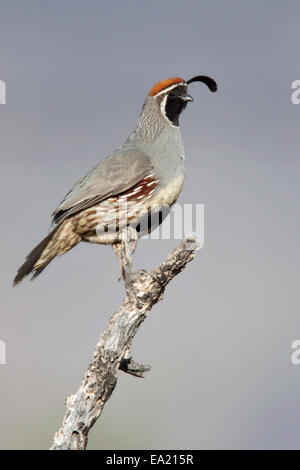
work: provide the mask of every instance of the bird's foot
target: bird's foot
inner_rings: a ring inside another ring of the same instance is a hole
[[[140,270],[138,271],[130,271],[126,273],[126,279],[128,282],[132,282],[133,281],[137,278],[141,271]],[[124,276],[124,274],[122,273],[118,280],[119,282],[124,281],[125,281]]]

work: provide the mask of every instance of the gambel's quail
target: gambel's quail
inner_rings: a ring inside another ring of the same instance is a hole
[[[33,272],[32,279],[39,275],[50,262],[58,255],[62,255],[81,241],[103,244],[111,244],[116,250],[120,242],[122,232],[128,227],[133,227],[139,237],[155,228],[150,221],[152,213],[157,214],[163,208],[170,208],[175,202],[182,188],[185,173],[184,150],[179,125],[179,116],[188,103],[194,99],[187,93],[187,88],[190,83],[197,81],[205,83],[212,92],[217,91],[217,85],[212,78],[200,75],[186,81],[177,77],[165,79],[155,84],[147,96],[135,128],[125,143],[105,159],[101,161],[74,185],[53,214],[53,221],[48,234],[28,255],[24,264],[20,267],[14,280],[14,286],[22,281],[24,277]]]

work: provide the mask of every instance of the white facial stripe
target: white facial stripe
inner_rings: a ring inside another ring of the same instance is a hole
[[[169,121],[166,116],[165,109],[165,107],[168,96],[166,96],[168,95],[164,96],[160,104],[160,108],[162,113],[165,118]]]
[[[155,97],[158,96],[159,96],[170,91],[178,86],[186,86],[188,85],[184,82],[178,82],[180,83],[176,83],[166,88],[165,88],[159,92],[154,95]]]
[[[173,127],[177,128],[178,127],[174,125],[168,118],[165,111],[166,102],[168,97],[168,95],[166,95],[162,100],[160,106],[161,112],[163,116],[169,124]]]

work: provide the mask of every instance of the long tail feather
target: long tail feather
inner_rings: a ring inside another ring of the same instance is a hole
[[[33,278],[40,274],[42,271],[53,258],[49,259],[43,266],[38,268],[39,269],[34,269],[34,266],[41,256],[43,252],[54,235],[58,227],[57,227],[48,234],[29,254],[26,258],[26,260],[23,264],[18,270],[13,282],[14,286],[18,284],[28,275],[33,271],[35,271]]]

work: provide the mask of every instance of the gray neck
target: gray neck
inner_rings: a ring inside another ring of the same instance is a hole
[[[145,102],[136,126],[133,132],[126,142],[130,144],[135,143],[138,147],[142,146],[144,152],[150,155],[156,171],[164,180],[168,179],[168,176],[173,177],[175,174],[184,172],[184,152],[180,129],[179,127],[171,125],[162,114],[160,108],[159,103],[149,95]]]
[[[166,127],[169,127],[169,125],[165,118],[162,116],[159,104],[153,97],[147,96],[140,115],[134,130],[128,139],[129,141],[140,142],[138,141],[147,142],[153,142],[161,133]]]

